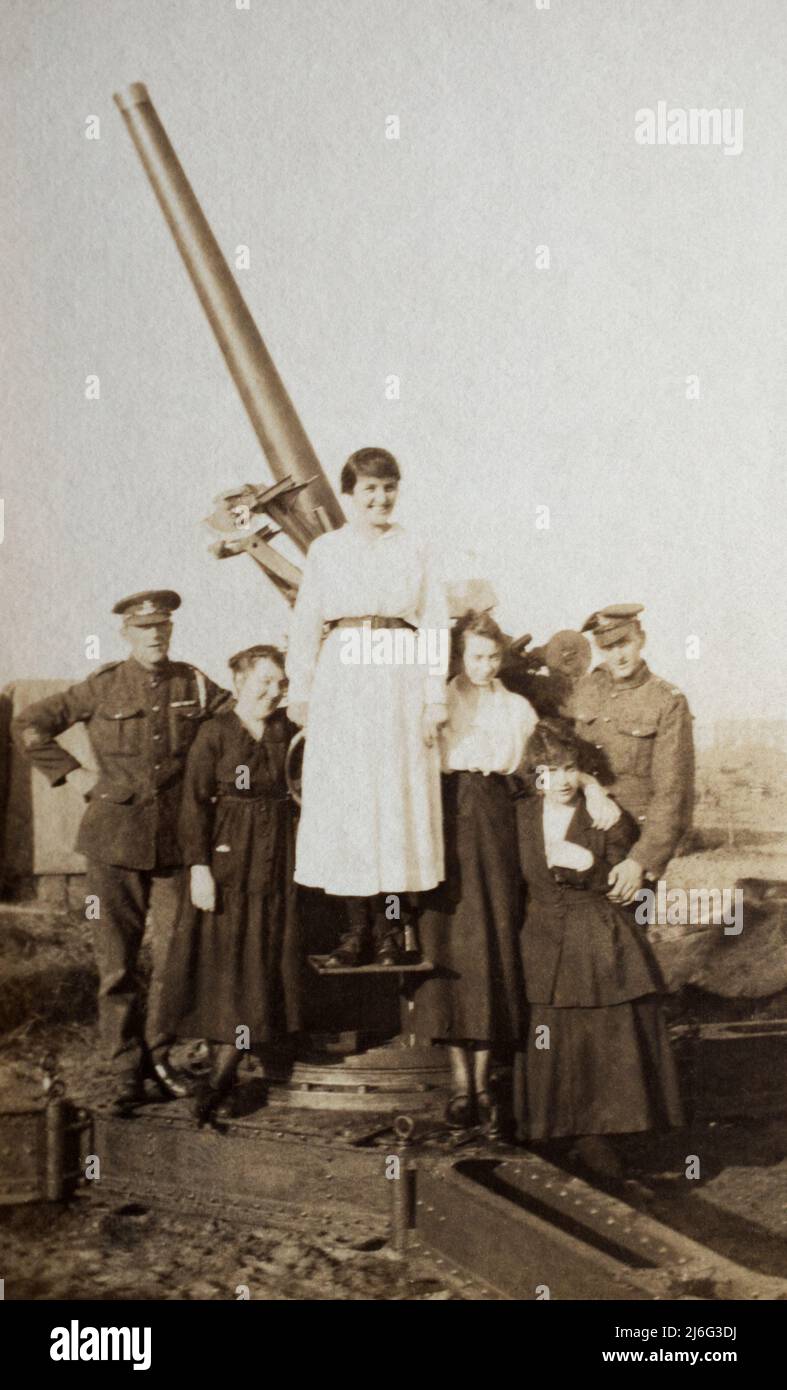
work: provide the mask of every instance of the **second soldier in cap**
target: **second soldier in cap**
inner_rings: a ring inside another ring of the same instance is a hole
[[[639,836],[626,859],[613,867],[610,876],[611,897],[626,904],[632,902],[645,877],[658,880],[690,826],[693,807],[694,763],[692,720],[686,698],[678,688],[653,674],[642,657],[646,637],[640,622],[640,604],[611,605],[590,615],[581,629],[593,635],[602,663],[576,683],[567,712],[573,716],[578,734],[598,749],[606,761],[611,793],[639,825]]]

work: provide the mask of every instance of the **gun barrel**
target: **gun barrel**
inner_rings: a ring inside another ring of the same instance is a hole
[[[323,532],[326,517],[331,527],[340,527],[345,520],[341,507],[301,423],[287,391],[158,116],[144,84],[136,83],[114,96],[232,376],[275,480],[313,481],[291,504],[300,524],[293,527],[292,538],[302,551],[308,549],[308,539]]]

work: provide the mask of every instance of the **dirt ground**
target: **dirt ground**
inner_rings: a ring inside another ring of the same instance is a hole
[[[5,1299],[142,1300],[461,1300],[461,1291],[447,1287],[436,1269],[423,1260],[403,1262],[388,1246],[385,1220],[359,1216],[354,1222],[325,1213],[293,1213],[289,1208],[267,1218],[264,1225],[245,1229],[217,1219],[179,1218],[136,1203],[108,1202],[93,1193],[77,1198],[67,1207],[10,1208],[0,1213],[0,1267],[5,1273]]]
[[[359,1209],[334,1211],[327,1204],[304,1206],[272,1202],[248,1224],[180,1211],[166,1211],[145,1202],[109,1195],[96,1184],[86,1185],[68,1205],[0,1208],[0,1276],[5,1278],[5,1299],[234,1299],[246,1296],[263,1300],[463,1300],[462,1281],[449,1279],[436,1263],[422,1257],[401,1259],[390,1248],[387,1217]],[[787,1116],[705,1123],[656,1141],[651,1137],[629,1139],[626,1152],[633,1167],[662,1172],[664,1180],[648,1195],[630,1194],[624,1199],[764,1278],[775,1297],[787,1297]],[[68,1094],[77,1102],[100,1103],[109,1094],[97,1057],[93,1025],[35,1026],[18,1030],[0,1054],[0,1083],[6,1093],[34,1102],[41,1094],[40,1060],[57,1045],[59,1070]],[[702,1181],[686,1182],[684,1168],[687,1153],[701,1156]],[[249,1063],[245,1079],[251,1080],[254,1067]]]
[[[264,1218],[246,1226],[216,1217],[164,1211],[140,1201],[111,1197],[95,1183],[63,1206],[0,1207],[0,1277],[5,1279],[5,1299],[235,1299],[288,1300],[462,1300],[462,1286],[425,1258],[400,1259],[390,1248],[387,1218],[361,1210],[334,1212],[329,1206],[302,1208],[271,1203]],[[745,1267],[787,1285],[787,1115],[705,1121],[664,1140],[631,1140],[628,1153],[633,1166],[664,1171],[665,1181],[647,1197],[631,1197],[632,1202]],[[109,1097],[99,1062],[93,1014],[95,982],[86,925],[78,916],[4,910],[0,922],[0,1106],[41,1103],[44,1058],[53,1059],[70,1099],[91,1108]],[[718,989],[709,1016],[787,1018],[787,957],[784,920],[753,921],[741,939],[673,938],[668,931],[658,949],[676,984],[695,986],[706,1016],[709,996],[700,992],[710,979]],[[782,847],[720,848],[676,860],[669,879],[677,886],[734,884],[738,877],[787,878],[787,852]],[[688,1183],[683,1172],[687,1153],[701,1155],[702,1180]]]
[[[390,1249],[387,1217],[363,1210],[332,1212],[329,1207],[302,1207],[272,1202],[249,1224],[188,1212],[168,1212],[156,1206],[102,1193],[99,1183],[86,1184],[69,1203],[0,1207],[0,1278],[5,1278],[5,1299],[249,1299],[270,1300],[356,1299],[389,1300],[462,1299],[460,1287],[448,1287],[437,1266],[422,1258],[405,1262]],[[111,1092],[97,1057],[95,1030],[91,1025],[69,1025],[55,1029],[37,1025],[18,1029],[0,1051],[0,1090],[14,1104],[39,1103],[44,1075],[38,1062],[57,1053],[58,1073],[74,1103],[102,1106]]]

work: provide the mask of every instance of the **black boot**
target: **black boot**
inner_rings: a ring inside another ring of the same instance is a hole
[[[110,1104],[112,1113],[117,1117],[126,1118],[132,1115],[137,1107],[144,1104],[146,1099],[142,1075],[138,1073],[131,1073],[117,1078]]]
[[[368,932],[353,928],[343,934],[339,944],[331,954],[325,958],[323,965],[328,968],[351,967],[362,964],[366,952]]]
[[[367,948],[369,932],[369,900],[362,897],[346,897],[345,904],[347,919],[347,927],[337,947],[324,961],[324,966],[328,968],[352,967],[363,963]]]
[[[373,930],[374,950],[374,964],[381,966],[392,967],[404,963],[404,953],[402,943],[402,931],[398,920],[390,920],[379,909],[375,915]]]
[[[611,1183],[620,1183],[625,1175],[624,1169],[613,1143],[607,1135],[587,1135],[576,1138],[570,1153],[570,1159],[593,1176]]]
[[[402,928],[399,918],[389,918],[386,911],[388,898],[396,895],[380,894],[375,902],[373,920],[374,964],[381,966],[392,967],[404,963],[404,954],[402,936]]]
[[[385,923],[386,931],[375,932],[375,940],[374,963],[379,966],[394,967],[404,963],[404,955],[401,943],[401,934],[398,928],[391,923]]]
[[[232,1091],[241,1056],[240,1051],[232,1044],[219,1044],[215,1046],[214,1058],[209,1077],[198,1084],[194,1094],[193,1114],[200,1128],[214,1119],[219,1109],[226,1102]]]

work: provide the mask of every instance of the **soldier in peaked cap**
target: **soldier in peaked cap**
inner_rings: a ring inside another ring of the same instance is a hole
[[[180,596],[172,590],[151,590],[128,596],[113,607],[123,619],[123,634],[132,651],[126,660],[110,663],[68,689],[29,706],[15,721],[15,733],[33,764],[53,785],[73,784],[87,802],[75,847],[87,857],[86,892],[97,897],[98,916],[94,926],[94,947],[99,973],[99,1019],[102,1038],[116,1085],[115,1105],[122,1113],[144,1098],[144,1078],[149,1076],[165,1096],[186,1095],[186,1087],[168,1063],[169,1043],[158,1024],[163,972],[178,902],[183,862],[177,839],[177,823],[186,755],[203,721],[228,705],[232,697],[192,665],[168,660],[173,613],[181,604]],[[152,975],[146,1022],[142,1019],[136,969],[148,908],[152,908]],[[83,767],[57,742],[57,736],[79,721],[85,724],[98,766],[97,774]]]
[[[591,633],[601,656],[601,663],[576,683],[567,712],[573,716],[578,733],[601,752],[612,780],[608,790],[640,825],[640,834],[628,857],[610,873],[611,898],[630,903],[646,878],[659,878],[691,823],[694,787],[694,758],[691,714],[683,692],[652,673],[641,656],[646,637],[639,620],[642,604],[611,605],[590,615],[581,631]]]

